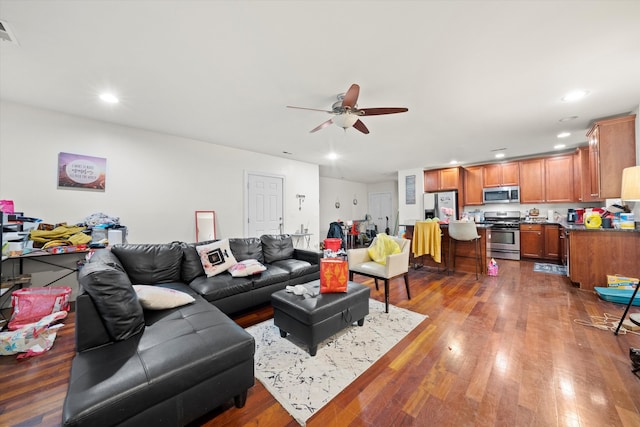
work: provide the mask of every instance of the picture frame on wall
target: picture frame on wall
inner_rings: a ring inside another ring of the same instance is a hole
[[[69,153],[60,152],[58,158],[58,188],[62,188],[79,189],[97,191],[105,191],[106,185],[106,158],[95,157],[91,156]]]
[[[416,204],[416,191],[415,193],[416,185],[416,175],[409,175],[405,177],[405,204],[410,205]]]

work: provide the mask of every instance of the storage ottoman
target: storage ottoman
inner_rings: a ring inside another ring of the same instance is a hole
[[[280,334],[284,339],[288,332],[308,345],[310,355],[315,356],[318,344],[323,340],[328,338],[355,322],[361,327],[364,323],[364,318],[369,312],[370,287],[349,281],[346,293],[332,293],[320,294],[320,281],[316,280],[303,285],[309,291],[304,295],[296,295],[283,289],[272,294],[271,300],[274,311],[274,323],[280,330]]]

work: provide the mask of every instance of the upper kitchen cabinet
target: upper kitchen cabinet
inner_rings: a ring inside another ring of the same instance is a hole
[[[574,186],[574,155],[562,155],[560,156],[546,157],[520,161],[520,203],[547,203],[570,202],[575,201]]]
[[[460,167],[452,167],[454,168],[449,168],[433,170],[428,170],[424,172],[424,192],[430,192],[446,190],[459,190],[460,184]]]
[[[483,183],[484,187],[491,187],[514,186],[519,185],[519,166],[518,162],[509,162],[507,163],[500,163],[484,165],[483,172]]]
[[[590,150],[588,145],[579,147],[576,150],[576,155],[574,165],[574,177],[575,197],[577,202],[589,202],[600,201],[599,194],[592,195],[592,186],[593,184],[590,163],[591,163]],[[599,177],[594,181],[599,183]]]
[[[464,205],[482,205],[483,203],[482,191],[483,187],[483,174],[484,166],[473,166],[471,167],[464,168]]]
[[[545,190],[544,159],[540,158],[538,159],[524,160],[519,162],[520,185],[520,203],[542,203],[546,201],[545,196]]]
[[[596,121],[588,132],[587,137],[589,144],[589,193],[591,198],[598,200],[609,198],[619,198],[621,194],[622,169],[635,165],[636,154],[635,147],[635,115],[629,115],[623,117],[605,120]]]
[[[548,203],[567,202],[571,202],[575,201],[575,191],[573,182],[574,176],[574,155],[566,155],[564,156],[550,157],[544,159],[545,191],[545,201]]]

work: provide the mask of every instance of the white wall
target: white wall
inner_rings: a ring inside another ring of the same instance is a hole
[[[320,217],[320,242],[326,238],[330,222],[339,221],[362,220],[367,212],[368,206],[368,193],[366,184],[331,178],[320,178],[320,203],[319,207]],[[340,208],[334,207],[338,200],[340,204]],[[355,197],[358,202],[356,205],[352,204]]]
[[[0,199],[14,199],[16,210],[49,223],[79,223],[92,213],[100,212],[119,217],[121,224],[128,226],[128,241],[134,243],[162,243],[177,240],[191,242],[195,240],[194,210],[215,210],[217,214],[217,237],[244,237],[245,172],[256,172],[285,176],[285,232],[294,232],[303,222],[313,235],[312,246],[318,248],[319,222],[319,169],[317,165],[255,153],[189,139],[106,123],[3,101],[0,106]],[[100,192],[57,188],[57,161],[59,151],[107,158],[106,191]],[[302,209],[298,210],[297,193],[307,195]]]
[[[416,220],[423,220],[424,218],[423,200],[424,188],[424,170],[422,169],[410,169],[398,171],[398,194],[399,224],[402,225],[410,225],[414,224]],[[406,176],[415,175],[415,204],[406,204]]]

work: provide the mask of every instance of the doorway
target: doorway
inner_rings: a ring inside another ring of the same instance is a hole
[[[385,193],[369,193],[368,197],[369,201],[369,210],[372,222],[377,228],[377,232],[380,233],[385,232],[388,227],[390,229],[388,234],[393,233],[392,226],[393,221],[392,214],[392,197],[391,193]]]
[[[260,174],[256,173],[247,173],[247,206],[246,237],[259,237],[265,234],[282,234],[284,228],[283,217],[283,199],[284,177],[280,176]]]

